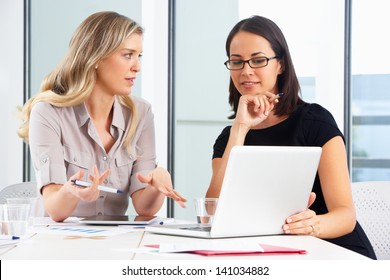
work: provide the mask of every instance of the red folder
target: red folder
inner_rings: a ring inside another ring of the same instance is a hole
[[[250,255],[275,254],[305,254],[308,252],[305,250],[286,247],[276,246],[264,244],[259,244],[264,250],[264,252],[252,252],[244,251],[246,252],[232,251],[224,251],[202,250],[197,250],[185,252],[182,253],[186,253],[197,254],[205,256],[215,256],[228,255],[232,256],[241,255],[252,256]],[[146,245],[147,247],[158,248],[159,248],[159,245]]]

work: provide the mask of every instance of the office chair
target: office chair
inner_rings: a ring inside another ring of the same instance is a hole
[[[357,219],[366,233],[372,245],[378,260],[390,259],[390,181],[369,181],[365,182],[352,182],[352,192],[356,210]]]
[[[17,198],[19,197],[24,198],[37,197],[37,190],[36,183],[34,182],[21,182],[23,183],[19,183],[7,186],[0,190],[0,204],[3,204],[7,203],[6,199],[9,198]]]

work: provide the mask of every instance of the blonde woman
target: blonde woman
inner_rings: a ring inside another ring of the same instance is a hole
[[[137,23],[122,15],[112,12],[98,12],[88,17],[78,28],[72,37],[67,55],[57,68],[46,77],[41,86],[41,92],[26,102],[22,109],[23,124],[17,133],[30,145],[32,160],[40,190],[44,200],[45,209],[54,221],[64,221],[68,216],[111,215],[126,214],[130,197],[137,213],[141,215],[154,215],[162,206],[165,196],[172,198],[184,208],[186,200],[173,189],[170,174],[164,169],[156,166],[154,123],[150,104],[140,98],[131,97],[130,94],[140,68],[143,30]],[[100,191],[97,185],[104,185],[120,190],[122,194]],[[92,186],[86,188],[75,185],[72,180],[88,181]]]

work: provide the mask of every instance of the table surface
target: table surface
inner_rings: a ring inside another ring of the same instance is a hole
[[[62,234],[51,234],[46,231],[38,231],[39,227],[30,228],[31,235],[27,238],[14,245],[0,248],[0,259],[5,260],[98,260],[166,260],[217,259],[243,259],[300,260],[362,260],[369,259],[359,254],[315,237],[309,236],[283,235],[231,238],[224,240],[253,241],[263,244],[295,248],[306,250],[307,254],[266,254],[231,256],[205,256],[187,253],[168,253],[146,252],[145,245],[160,244],[188,244],[192,242],[213,242],[210,240],[157,234],[146,232],[141,228],[133,229],[129,232],[99,238],[82,236],[70,237],[71,235],[66,233]],[[99,226],[99,228],[113,230],[119,228],[114,226]],[[48,228],[53,227],[51,224]]]

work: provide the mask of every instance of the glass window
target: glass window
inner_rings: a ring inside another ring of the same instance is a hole
[[[390,136],[390,57],[389,53],[390,43],[386,35],[390,20],[387,13],[390,7],[390,2],[379,0],[361,0],[352,2],[352,51],[351,55],[352,77],[352,106],[351,110],[352,120],[352,181],[386,180],[390,179],[390,151],[388,147]]]

